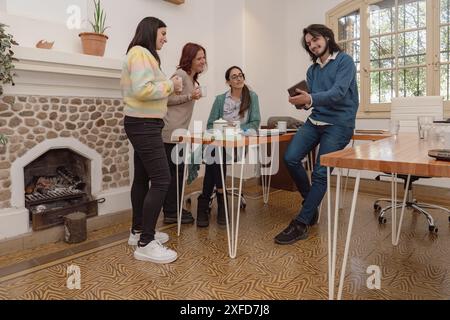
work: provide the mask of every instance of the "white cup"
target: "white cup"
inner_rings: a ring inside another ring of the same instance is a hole
[[[201,95],[201,97],[206,97],[207,95],[207,87],[205,86],[199,86],[200,91]]]
[[[213,124],[213,128],[214,130],[218,130],[222,131],[227,125],[227,121],[222,119],[222,118],[215,120]]]
[[[278,121],[277,126],[278,129],[280,133],[286,133],[287,131],[287,122],[285,121]]]
[[[174,81],[174,86],[176,82],[177,84],[181,85],[179,86],[179,90],[175,90],[175,94],[179,94],[181,93],[183,89],[182,78],[179,76],[174,76],[172,79],[173,83]]]

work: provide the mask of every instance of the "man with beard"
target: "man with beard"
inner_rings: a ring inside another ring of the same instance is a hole
[[[310,93],[296,89],[298,95],[289,98],[289,102],[294,105],[304,105],[308,108],[312,108],[312,112],[306,122],[297,132],[284,155],[284,159],[290,174],[303,198],[302,206],[298,214],[283,231],[275,237],[275,242],[279,244],[291,244],[297,241],[308,237],[308,227],[317,223],[319,206],[327,189],[327,169],[320,164],[320,156],[329,153],[343,149],[352,138],[359,101],[356,77],[356,68],[353,59],[341,49],[335,40],[333,31],[324,25],[313,24],[303,30],[302,45],[313,61],[307,72],[307,82]],[[312,150],[319,145],[319,149],[312,176],[311,185],[301,161]]]

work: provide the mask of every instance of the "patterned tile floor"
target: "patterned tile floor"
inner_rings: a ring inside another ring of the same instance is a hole
[[[327,227],[325,206],[320,224],[312,228],[308,239],[288,246],[275,245],[272,238],[287,225],[297,211],[301,198],[294,192],[273,192],[268,206],[264,206],[261,199],[253,199],[254,191],[247,199],[248,206],[241,216],[237,259],[229,259],[226,238],[226,229],[216,224],[214,210],[209,228],[198,228],[194,225],[182,225],[182,234],[177,238],[175,225],[171,225],[166,229],[171,239],[167,245],[179,253],[177,262],[167,265],[160,265],[133,260],[133,249],[126,244],[126,232],[128,225],[116,226],[114,230],[104,231],[104,236],[117,237],[85,251],[42,264],[38,269],[29,270],[21,274],[0,278],[0,299],[265,299],[327,299]],[[407,212],[399,245],[393,248],[390,241],[390,218],[387,225],[380,226],[372,210],[373,196],[361,194],[358,203],[344,289],[344,299],[448,299],[450,295],[450,229],[447,216],[437,211],[432,211],[440,229],[438,236],[429,234],[424,217]],[[365,284],[369,275],[365,272],[371,264],[382,268],[381,290],[369,290]],[[81,273],[81,290],[67,290],[67,267],[72,264],[79,266]],[[337,251],[343,253],[343,236],[348,214],[340,214],[340,243]],[[40,258],[29,253],[25,257],[8,260],[12,263]],[[40,249],[41,256],[56,252],[55,248],[47,251]]]

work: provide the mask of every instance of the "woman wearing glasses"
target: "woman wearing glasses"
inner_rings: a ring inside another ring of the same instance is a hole
[[[233,66],[226,71],[225,75],[226,83],[230,86],[230,90],[216,97],[207,124],[207,129],[212,129],[214,121],[221,119],[225,120],[230,123],[240,120],[240,129],[245,130],[251,129],[258,130],[260,123],[260,116],[259,103],[257,94],[249,89],[245,82],[245,76],[241,68]],[[217,163],[206,164],[206,170],[204,178],[202,194],[198,197],[197,218],[197,226],[206,228],[209,224],[209,202],[215,187],[217,191],[216,195],[218,212],[217,213],[217,223],[221,225],[226,224],[223,190],[220,168]],[[215,156],[215,150],[211,152],[206,152],[207,155]],[[224,164],[224,178],[226,175],[226,167]]]

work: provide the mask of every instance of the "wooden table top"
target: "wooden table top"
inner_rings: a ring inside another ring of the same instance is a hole
[[[325,166],[393,173],[432,177],[450,177],[450,162],[446,161],[440,161],[428,156],[428,151],[432,149],[442,149],[443,145],[437,141],[432,142],[419,139],[418,133],[401,133],[398,135],[351,148],[347,148],[336,152],[321,156],[321,164]]]
[[[225,139],[211,139],[211,136],[204,137],[188,136],[180,136],[178,140],[179,143],[186,142],[188,141],[193,144],[203,144],[219,146],[234,147],[239,147],[252,145],[256,145],[267,144],[277,142],[290,141],[295,133],[286,133],[286,134],[270,136],[246,136],[240,135],[236,136],[232,136]]]
[[[289,132],[284,134],[271,136],[236,136],[236,139],[216,140],[212,140],[209,138],[205,138],[190,136],[180,136],[178,141],[179,143],[189,141],[190,143],[201,144],[208,144],[220,146],[232,146],[236,147],[243,146],[263,144],[268,144],[274,142],[282,142],[291,141],[296,132]],[[352,138],[354,140],[375,141],[383,139],[391,136],[387,133],[379,134],[365,134],[355,133]]]

